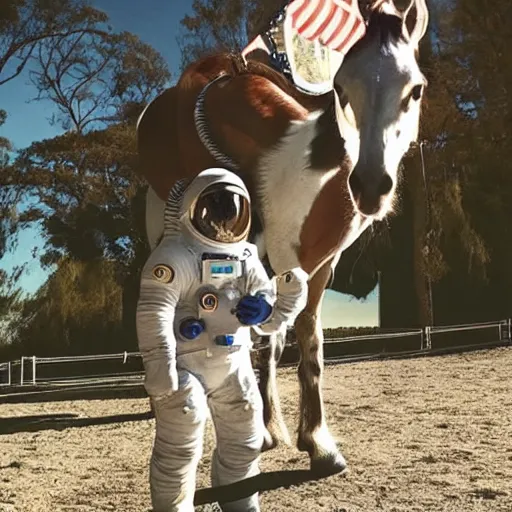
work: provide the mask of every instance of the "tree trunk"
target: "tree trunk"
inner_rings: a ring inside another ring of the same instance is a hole
[[[414,281],[418,310],[418,319],[421,326],[428,326],[433,324],[429,279],[426,272],[424,261],[424,251],[426,238],[428,218],[428,197],[424,181],[421,160],[421,155],[419,152],[407,160],[407,185],[411,197],[413,229],[412,228],[413,244],[413,261]]]

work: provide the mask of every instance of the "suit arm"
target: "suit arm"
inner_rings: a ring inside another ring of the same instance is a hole
[[[178,389],[178,376],[176,366],[176,339],[174,333],[174,325],[175,311],[181,292],[179,279],[173,267],[163,264],[151,265],[149,261],[156,261],[151,257],[142,274],[140,292],[136,316],[138,343],[145,370],[145,387],[149,396],[157,400],[170,394]]]
[[[260,332],[260,334],[272,334],[273,332],[280,331],[293,324],[296,318],[306,305],[308,293],[308,274],[300,268],[296,268],[277,276],[277,296],[271,317],[264,323],[258,326],[255,330]]]

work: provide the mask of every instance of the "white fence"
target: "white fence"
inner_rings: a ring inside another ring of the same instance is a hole
[[[430,327],[414,330],[326,339],[324,349],[326,358],[335,361],[359,355],[368,355],[381,353],[428,353],[442,346],[446,348],[457,348],[485,346],[493,343],[506,342],[512,343],[512,318],[496,322]],[[139,352],[125,352],[120,353],[78,356],[48,357],[24,356],[18,361],[11,361],[0,363],[0,386],[28,385],[63,384],[77,384],[94,381],[107,382],[117,382],[121,380],[139,380],[143,377],[142,364]],[[343,354],[343,348],[352,343],[355,347],[350,355]],[[372,345],[378,342],[384,347],[377,351]],[[441,341],[447,335],[449,336],[449,342]],[[472,336],[475,342],[467,342]],[[391,346],[396,344],[397,351]],[[401,350],[403,346],[409,347]]]
[[[9,361],[10,362],[0,363],[0,376],[1,378],[4,374],[5,376],[5,382],[4,379],[0,380],[0,385],[6,385],[10,386],[12,383],[12,370],[13,362]]]

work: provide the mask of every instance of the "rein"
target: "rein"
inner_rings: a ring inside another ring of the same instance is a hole
[[[239,166],[227,155],[218,148],[212,137],[207,123],[205,111],[205,98],[209,87],[223,80],[232,79],[228,74],[221,74],[203,88],[197,99],[194,111],[194,120],[197,133],[202,143],[214,159],[220,164],[228,170],[235,171],[239,171]]]

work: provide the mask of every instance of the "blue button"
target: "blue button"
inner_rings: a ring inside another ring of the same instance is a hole
[[[185,338],[189,340],[195,339],[203,332],[205,327],[203,321],[192,318],[186,318],[180,323],[179,330],[180,334]]]
[[[215,342],[217,345],[224,346],[229,346],[233,345],[234,341],[234,336],[232,335],[219,335],[215,338]]]

